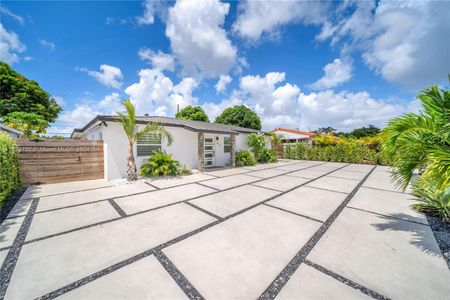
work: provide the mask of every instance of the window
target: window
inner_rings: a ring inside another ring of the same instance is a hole
[[[161,150],[161,135],[148,134],[140,138],[137,142],[137,156],[150,156],[154,150]]]
[[[231,138],[229,137],[224,137],[224,153],[230,153],[231,151]]]

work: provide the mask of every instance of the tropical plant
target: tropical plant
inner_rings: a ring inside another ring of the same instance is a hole
[[[19,112],[35,114],[39,116],[47,122],[47,124],[54,121],[62,109],[57,103],[55,99],[51,98],[49,94],[41,88],[37,82],[26,78],[12,69],[9,65],[4,62],[0,62],[0,117],[3,118],[9,114],[15,112]]]
[[[272,163],[277,162],[277,159],[276,152],[277,151],[265,148],[260,152],[259,162],[264,163]]]
[[[445,191],[438,192],[426,186],[419,186],[415,185],[413,191],[414,189],[414,195],[418,197],[418,203],[412,205],[417,211],[441,218],[444,222],[450,222],[450,187],[444,190]]]
[[[286,137],[282,134],[277,134],[274,132],[267,132],[267,133],[271,138],[272,143],[275,148],[277,148],[282,142],[282,140]]]
[[[340,138],[335,136],[331,133],[327,133],[329,134],[321,134],[313,138],[313,141],[315,145],[322,146],[334,145],[344,143],[344,140]]]
[[[15,129],[22,131],[23,135],[26,137],[31,137],[35,133],[45,133],[46,129],[49,125],[48,121],[41,116],[35,113],[21,112],[18,111],[10,113],[3,118],[3,122],[8,126]]]
[[[207,115],[204,111],[200,106],[195,106],[189,105],[184,108],[178,112],[176,114],[176,119],[185,120],[204,121],[209,122],[209,119]]]
[[[140,171],[140,175],[148,177],[155,176],[175,176],[179,174],[180,166],[179,162],[174,159],[171,155],[165,152],[159,150],[155,150],[150,157],[145,163],[141,165]]]
[[[215,119],[215,123],[218,123],[232,125],[259,130],[261,129],[261,121],[258,115],[252,110],[244,105],[240,105],[227,108]]]
[[[398,186],[405,189],[411,181],[414,171],[420,169],[422,173],[419,180],[434,189],[433,192],[440,193],[450,186],[450,90],[446,90],[440,89],[436,86],[431,86],[421,91],[417,98],[422,102],[423,109],[420,114],[408,113],[402,116],[389,121],[386,128],[382,132],[382,146],[393,163],[393,177]]]
[[[236,153],[235,162],[237,167],[248,166],[252,166],[256,164],[256,161],[249,150],[241,150],[237,152]]]
[[[127,177],[128,181],[134,181],[138,179],[136,169],[133,146],[135,142],[144,136],[150,134],[156,135],[161,135],[162,139],[166,139],[168,144],[171,145],[173,141],[172,135],[159,123],[154,122],[150,122],[141,129],[139,130],[136,120],[135,108],[129,99],[122,101],[122,103],[127,112],[120,112],[119,115],[120,121],[128,140],[128,152],[127,173]]]
[[[265,149],[266,143],[264,134],[258,133],[252,133],[250,134],[249,134],[247,139],[247,143],[253,153],[255,157],[256,161],[259,161],[261,153]]]
[[[179,167],[178,171],[178,175],[184,176],[191,175],[192,173],[192,171],[188,165],[183,165]]]
[[[17,146],[14,140],[5,132],[0,132],[0,207],[1,207],[10,194],[20,187],[19,162]]]

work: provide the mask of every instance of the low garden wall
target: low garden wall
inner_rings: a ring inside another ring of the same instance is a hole
[[[310,145],[304,143],[286,144],[284,146],[284,158],[303,160],[314,160],[325,161],[340,162],[355,163],[370,164],[391,165],[387,157],[379,148],[357,143],[352,143],[350,142],[341,144],[324,146]]]

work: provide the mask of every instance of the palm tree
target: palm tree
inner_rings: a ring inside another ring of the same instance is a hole
[[[280,145],[282,141],[285,137],[285,136],[281,134],[277,134],[273,132],[269,132],[267,133],[271,138],[271,140],[275,148],[278,148],[278,145]]]
[[[129,99],[125,99],[122,103],[126,110],[126,112],[122,112],[118,113],[122,125],[126,135],[128,139],[128,152],[127,175],[127,181],[134,181],[138,179],[134,155],[133,147],[134,143],[142,137],[148,134],[159,134],[162,138],[167,139],[168,145],[171,145],[173,141],[173,137],[160,123],[154,122],[149,122],[145,127],[140,130],[138,128],[136,121],[135,107],[134,106]]]
[[[420,114],[408,113],[400,117],[390,120],[387,126],[382,132],[382,148],[386,151],[393,162],[393,174],[396,184],[404,189],[407,187],[413,177],[413,172],[418,169],[423,171],[418,182],[425,186],[430,187],[437,192],[441,192],[450,186],[450,90],[444,90],[440,89],[436,86],[431,86],[421,91],[417,98],[422,102],[423,110]]]

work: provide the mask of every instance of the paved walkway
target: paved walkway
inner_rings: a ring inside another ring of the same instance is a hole
[[[394,190],[387,167],[349,164],[283,160],[275,164],[221,170],[179,178],[151,180],[128,185],[114,186],[102,180],[45,185],[29,188],[1,227],[0,240],[1,285],[0,299],[64,298],[71,299],[165,299],[192,298],[223,299],[287,298],[344,299],[450,299],[450,273],[425,217],[410,209],[412,195]]]

